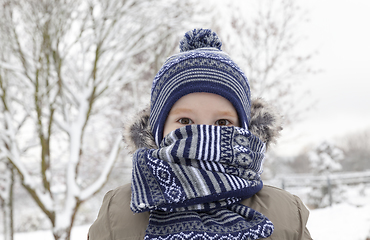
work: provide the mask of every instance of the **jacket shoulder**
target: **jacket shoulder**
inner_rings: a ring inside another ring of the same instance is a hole
[[[252,208],[265,215],[269,220],[273,222],[275,229],[272,235],[266,239],[280,240],[291,239],[308,240],[312,239],[306,227],[309,215],[309,211],[303,203],[300,198],[282,189],[271,186],[265,185],[262,190],[249,199],[244,199],[241,203]]]
[[[278,188],[270,186],[264,186],[262,190],[249,199],[245,199],[241,203],[254,209],[263,214],[274,223],[275,229],[272,235],[266,239],[275,240],[282,240],[291,239],[308,240],[312,239],[306,227],[309,211],[298,197]],[[130,209],[131,191],[130,183],[113,190],[109,191],[105,196],[97,218],[89,230],[89,240],[118,240],[129,239],[134,240],[138,239],[142,240],[145,236],[145,231],[149,222],[149,213],[147,212],[134,214]]]
[[[135,240],[144,239],[145,235],[145,231],[149,222],[149,212],[139,213],[133,213],[130,208],[131,192],[130,184],[127,184],[107,192],[105,196],[97,218],[90,228],[89,231],[89,240],[121,240],[126,239]]]

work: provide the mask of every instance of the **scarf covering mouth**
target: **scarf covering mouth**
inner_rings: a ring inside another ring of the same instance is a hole
[[[150,211],[149,223],[146,232],[145,239],[156,239],[160,240],[171,239],[256,239],[265,238],[271,235],[274,228],[272,222],[260,213],[239,203],[243,199],[249,198],[262,189],[263,185],[260,175],[262,171],[265,149],[265,144],[258,138],[243,128],[235,127],[204,125],[188,125],[172,132],[163,139],[159,149],[153,149],[141,148],[135,152],[133,159],[131,210],[136,213]]]

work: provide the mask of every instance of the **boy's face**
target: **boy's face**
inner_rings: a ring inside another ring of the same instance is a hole
[[[238,115],[234,107],[228,100],[221,96],[213,93],[198,92],[196,93],[191,93],[180,98],[173,106],[170,111],[165,123],[164,128],[163,136],[165,136],[172,131],[187,125],[195,124],[200,125],[233,126],[239,127],[239,122]]]

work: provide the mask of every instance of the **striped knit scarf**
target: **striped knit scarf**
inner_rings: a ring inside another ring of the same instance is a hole
[[[145,239],[249,239],[265,238],[271,235],[273,230],[273,224],[262,214],[250,208],[239,203],[243,199],[249,198],[262,189],[263,184],[260,178],[265,149],[264,143],[245,129],[236,127],[201,125],[188,125],[172,132],[163,139],[159,149],[138,149],[133,158],[133,166],[131,208],[136,213],[150,211],[150,217]]]

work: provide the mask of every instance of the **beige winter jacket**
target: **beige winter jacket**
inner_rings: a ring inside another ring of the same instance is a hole
[[[276,240],[307,240],[311,239],[309,232],[306,227],[309,212],[302,202],[299,198],[283,190],[269,186],[264,186],[263,189],[252,197],[241,202],[242,203],[265,215],[269,220],[273,222],[275,229],[272,235],[265,239]],[[131,191],[130,183],[108,192],[105,196],[98,217],[89,230],[89,234],[90,240],[140,240],[144,239],[145,233],[149,220],[149,212],[133,214],[130,208]],[[251,113],[251,119],[249,131],[266,143],[267,149],[271,143],[275,142],[281,129],[281,119],[278,113],[265,102],[261,99],[252,100]],[[133,151],[141,147],[156,148],[156,146],[148,123],[149,115],[149,110],[144,110],[134,121],[128,128],[125,137],[125,141]]]
[[[274,240],[307,240],[312,239],[306,227],[309,212],[302,202],[299,198],[283,190],[269,186],[264,186],[262,190],[250,198],[242,201],[243,204],[252,208],[267,216],[267,218],[273,222],[275,229],[272,235],[265,239]],[[130,183],[108,192],[105,196],[98,217],[94,223],[90,228],[89,233],[89,240],[140,240],[144,239],[145,231],[149,221],[149,212],[134,214],[130,209],[130,204],[131,192]]]

